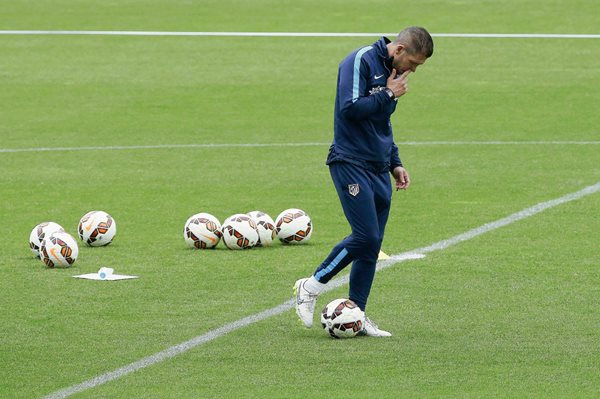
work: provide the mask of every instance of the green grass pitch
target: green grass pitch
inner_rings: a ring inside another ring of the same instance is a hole
[[[291,299],[293,281],[312,272],[330,250],[349,231],[323,161],[331,138],[337,64],[350,50],[379,38],[47,36],[0,35],[0,243],[0,398],[36,398],[69,387]],[[365,396],[374,398],[597,397],[600,390],[600,271],[600,194],[593,194],[416,260],[400,263],[377,274],[368,308],[369,316],[395,335],[389,339],[332,340],[319,328],[303,329],[292,310],[236,331],[168,360],[72,396],[76,398],[302,398]],[[600,182],[599,39],[498,39],[437,37],[434,56],[410,78],[410,90],[393,117],[395,136],[398,146],[414,183],[408,191],[395,193],[383,251],[395,254],[432,244],[537,204]],[[15,0],[0,3],[0,30],[286,31],[293,32],[394,32],[407,25],[423,25],[434,33],[599,33],[600,18],[595,1],[319,1],[37,1]],[[260,209],[273,216],[292,206],[309,212],[316,227],[310,244],[239,251],[187,249],[182,236],[183,223],[195,212],[210,212],[221,220],[234,213]],[[79,217],[96,208],[112,213],[119,227],[114,243],[104,248],[80,247],[79,259],[71,269],[48,269],[31,255],[26,242],[30,231],[39,221],[55,220],[75,236]],[[9,152],[5,149],[169,145],[174,144],[218,144],[222,147]],[[117,273],[140,275],[139,280],[108,283],[73,279],[72,275],[94,272],[106,265]],[[344,286],[320,297],[317,308],[348,293]],[[248,147],[227,145],[248,143],[312,145]],[[470,142],[522,142],[497,146]],[[422,144],[444,141],[464,144]]]

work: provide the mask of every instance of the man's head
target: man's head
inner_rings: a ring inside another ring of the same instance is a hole
[[[433,53],[433,41],[427,30],[421,27],[408,27],[400,32],[397,36],[395,40],[388,45],[390,56],[393,58],[392,65],[400,75],[407,70],[415,72],[417,67],[423,64]]]

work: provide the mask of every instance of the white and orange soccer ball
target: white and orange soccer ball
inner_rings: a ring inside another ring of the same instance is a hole
[[[294,208],[290,208],[280,213],[275,222],[276,234],[280,241],[287,244],[296,244],[305,243],[310,240],[313,230],[312,222],[310,216],[302,210]]]
[[[232,249],[249,249],[255,246],[259,239],[256,223],[251,217],[245,214],[234,214],[224,221],[221,229],[223,241],[227,248]]]
[[[213,215],[206,213],[199,213],[189,217],[185,224],[183,233],[185,241],[191,248],[202,249],[214,248],[219,242],[222,236],[221,229],[221,225],[218,219]]]
[[[267,214],[263,212],[259,211],[253,211],[246,214],[254,220],[256,224],[259,237],[258,241],[256,246],[264,246],[262,247],[270,246],[276,236],[275,227],[275,223],[271,217]]]
[[[70,267],[76,260],[78,256],[78,246],[76,240],[69,234],[63,230],[55,232],[44,238],[40,247],[40,258],[49,268],[53,268],[57,266]]]
[[[32,252],[36,257],[40,257],[39,251],[41,244],[45,237],[46,237],[57,231],[64,231],[63,227],[58,224],[54,222],[42,222],[33,228],[30,234],[29,241],[29,245]]]
[[[364,313],[352,300],[341,298],[332,301],[325,306],[321,313],[321,325],[330,336],[334,338],[350,338],[355,336],[361,332],[364,328],[365,322],[365,317]]]
[[[87,245],[96,247],[101,246],[105,246],[111,243],[116,233],[116,223],[112,216],[103,211],[92,211],[85,214],[80,220],[78,227],[78,232],[79,236]]]

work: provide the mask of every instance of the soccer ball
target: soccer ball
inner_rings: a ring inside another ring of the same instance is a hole
[[[259,237],[256,224],[252,218],[245,214],[234,214],[225,220],[221,229],[223,237],[223,241],[227,248],[232,249],[248,249],[254,247],[258,241]]]
[[[275,228],[275,224],[272,218],[267,214],[263,212],[259,211],[253,211],[246,214],[254,220],[256,224],[259,237],[258,241],[256,246],[270,246],[272,243],[276,235]]]
[[[69,234],[64,231],[57,231],[46,237],[43,241],[40,247],[40,259],[50,268],[57,266],[69,267],[74,263],[78,256],[78,245],[74,238]]]
[[[85,214],[80,220],[78,227],[79,236],[87,245],[96,247],[99,246],[104,246],[111,243],[116,233],[116,222],[109,214],[103,211],[92,211]]]
[[[312,224],[311,219],[307,213],[299,209],[291,208],[280,213],[275,222],[276,229],[276,233],[280,241],[284,243],[291,244],[305,243],[309,240],[312,234]]]
[[[365,316],[363,311],[351,300],[342,298],[333,301],[326,305],[321,314],[321,323],[323,327],[329,334],[332,338],[348,338],[353,337],[363,330],[365,323]]]
[[[57,231],[64,231],[63,227],[58,224],[54,222],[44,222],[39,224],[34,227],[30,234],[29,243],[30,248],[32,252],[36,257],[40,257],[39,251],[41,244],[45,237],[46,237]]]
[[[191,248],[204,249],[215,247],[219,242],[222,236],[221,225],[218,219],[213,215],[206,213],[199,213],[190,217],[185,224],[183,233],[185,241]]]

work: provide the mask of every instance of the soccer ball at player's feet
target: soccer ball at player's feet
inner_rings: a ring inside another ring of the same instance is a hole
[[[321,323],[323,327],[329,334],[332,338],[348,338],[356,336],[364,329],[365,321],[365,316],[361,309],[352,301],[348,299],[342,298],[333,301],[326,305],[321,313]]]

